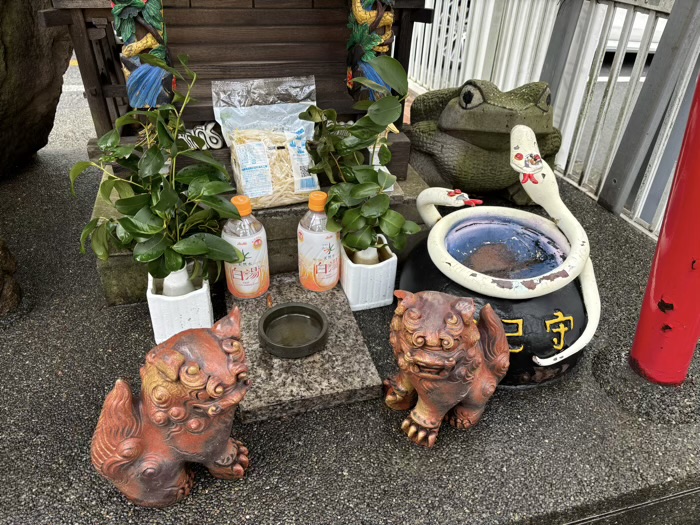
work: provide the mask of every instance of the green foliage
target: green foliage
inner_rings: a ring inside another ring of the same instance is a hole
[[[351,13],[347,27],[351,30],[351,35],[347,44],[347,49],[351,49],[359,45],[364,52],[363,59],[365,61],[369,61],[375,58],[376,54],[372,49],[382,43],[382,37],[371,31],[370,26],[368,25],[359,24],[353,15]]]
[[[314,106],[303,113],[299,117],[315,124],[314,142],[309,145],[310,154],[314,162],[313,172],[326,175],[333,185],[329,191],[329,199],[326,209],[329,231],[340,231],[343,245],[353,251],[380,246],[377,235],[381,233],[399,250],[405,246],[407,236],[421,231],[418,225],[405,219],[400,213],[390,209],[390,198],[386,192],[397,179],[384,168],[392,159],[385,133],[401,115],[401,103],[407,93],[407,75],[400,63],[392,58],[383,56],[371,61],[373,67],[378,61],[382,64],[376,69],[386,75],[382,77],[400,96],[393,95],[384,87],[363,78],[357,78],[352,80],[373,89],[378,95],[384,95],[376,101],[362,101],[354,105],[357,109],[368,113],[351,125],[338,122],[336,110],[322,110]],[[374,166],[366,162],[365,153],[369,147],[371,159],[377,152],[380,166]]]
[[[79,161],[70,172],[71,191],[77,179],[90,168],[98,168],[104,175],[99,192],[122,216],[118,218],[97,217],[85,226],[80,241],[83,254],[89,238],[95,256],[105,261],[109,256],[111,249],[131,249],[136,261],[147,264],[151,275],[161,278],[184,267],[188,261],[194,261],[197,272],[206,274],[209,267],[207,260],[215,261],[219,268],[222,261],[235,262],[242,260],[242,253],[219,237],[222,220],[239,217],[237,210],[222,194],[234,192],[227,170],[206,151],[193,150],[181,137],[186,133],[183,116],[198,76],[187,65],[186,59],[180,58],[187,77],[187,93],[178,95],[181,101],[179,109],[171,104],[148,110],[133,110],[115,121],[115,128],[97,141],[102,154],[98,162]],[[121,130],[128,125],[142,126],[136,144],[122,144]],[[121,167],[120,178],[107,168],[116,164]],[[158,66],[160,61],[151,55],[145,61]],[[181,162],[188,159],[188,165],[183,167]]]

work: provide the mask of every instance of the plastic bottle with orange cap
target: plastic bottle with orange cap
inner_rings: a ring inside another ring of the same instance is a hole
[[[319,292],[328,291],[337,285],[340,275],[340,255],[341,246],[339,233],[328,231],[327,226],[328,219],[324,209],[329,197],[324,192],[316,191],[309,195],[309,210],[300,221],[297,232],[298,242],[298,260],[301,284],[309,290]]]
[[[268,251],[266,233],[264,227],[252,214],[251,200],[246,196],[240,195],[232,198],[231,202],[239,211],[241,219],[230,219],[225,225],[222,232],[222,238],[243,252],[244,260],[236,263],[225,263],[226,278],[229,291],[235,297],[245,299],[258,297],[267,292],[270,284],[270,277]]]

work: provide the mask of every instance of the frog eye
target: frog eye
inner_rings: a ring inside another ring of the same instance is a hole
[[[548,86],[543,92],[537,104],[537,107],[546,112],[550,110],[552,102],[552,96],[551,91]]]
[[[459,102],[461,106],[465,109],[472,109],[477,107],[484,102],[483,94],[481,92],[476,86],[467,84],[461,92],[459,98]]]

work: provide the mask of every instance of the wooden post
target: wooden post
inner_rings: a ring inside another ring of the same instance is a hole
[[[102,89],[102,84],[97,67],[97,60],[92,43],[89,38],[86,23],[82,9],[72,9],[71,14],[72,23],[69,28],[81,75],[85,90],[85,94],[90,108],[93,121],[98,137],[100,137],[112,129],[113,125],[109,110]]]

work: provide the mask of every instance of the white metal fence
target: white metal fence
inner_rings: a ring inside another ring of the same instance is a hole
[[[656,49],[674,0],[584,0],[564,73],[558,88],[555,107],[555,123],[563,133],[563,144],[556,161],[557,171],[596,199],[604,184],[646,74],[650,60]],[[503,91],[539,79],[560,5],[560,0],[428,0],[434,10],[434,24],[428,25],[418,24],[415,29],[409,73],[412,87],[416,92],[457,86],[471,78],[491,80]],[[697,54],[689,59],[673,95],[644,172],[639,175],[625,213],[631,220],[654,233],[660,228],[685,124],[684,105],[689,103],[687,89],[693,82]]]
[[[584,3],[571,51],[555,108],[555,124],[562,130],[563,144],[556,160],[557,170],[596,199],[608,176],[615,154],[645,78],[650,55],[655,51],[673,2],[660,2],[656,5],[615,1],[589,0]],[[650,153],[649,164],[643,179],[636,189],[635,197],[625,212],[634,222],[657,234],[663,216],[675,162],[660,171],[661,161],[667,151],[669,136],[678,114],[688,81],[687,76],[680,84],[667,113],[655,146]]]
[[[414,90],[418,92],[457,86],[469,79],[491,80],[503,90],[508,90],[539,78],[557,13],[558,0],[428,0],[429,7],[434,8],[434,23],[430,25],[416,24],[413,40],[409,75]]]

